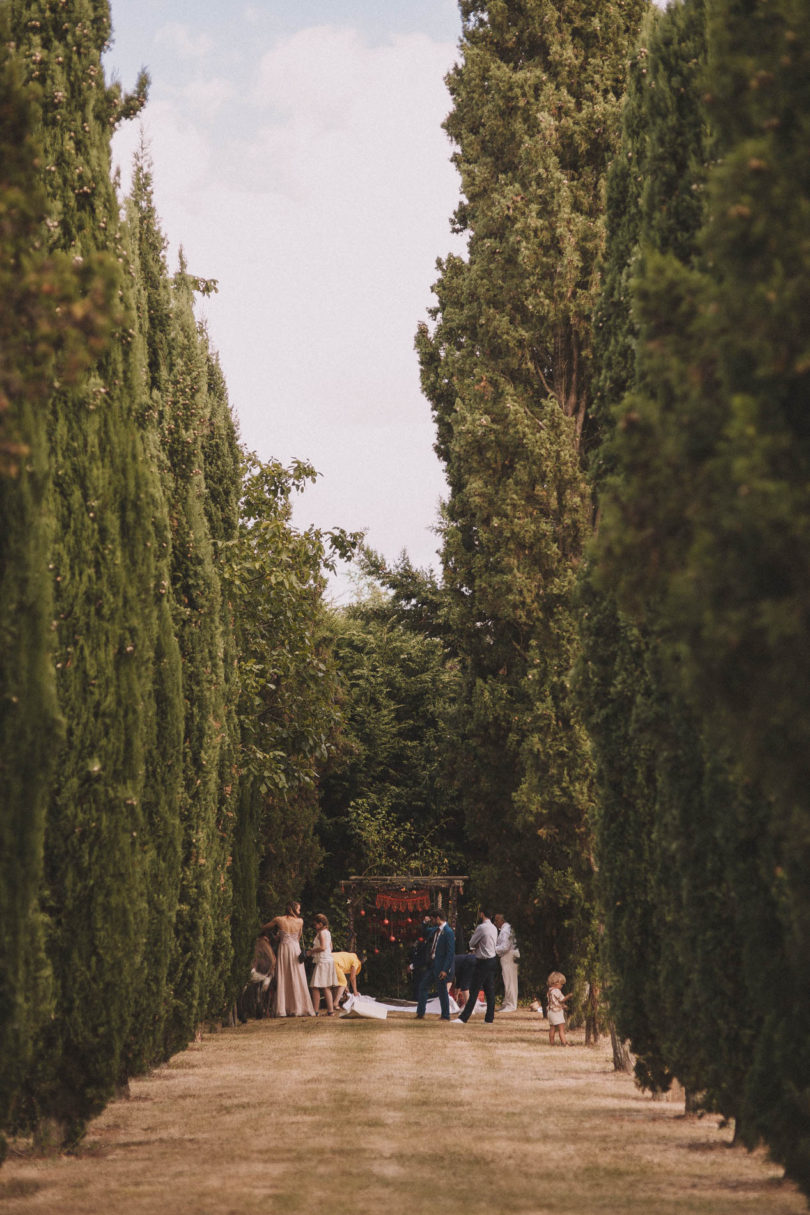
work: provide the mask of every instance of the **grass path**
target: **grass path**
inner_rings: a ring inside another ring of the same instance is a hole
[[[468,1215],[625,1215],[784,1215],[808,1211],[805,1201],[766,1158],[730,1146],[730,1133],[712,1117],[684,1119],[677,1106],[651,1100],[637,1091],[630,1078],[613,1073],[609,1048],[551,1049],[535,1015],[524,1011],[498,1018],[491,1028],[476,1019],[464,1029],[429,1019],[420,1023],[400,1015],[383,1022],[330,1018],[258,1022],[209,1036],[132,1086],[130,1098],[114,1102],[94,1123],[78,1156],[39,1158],[16,1154],[0,1170],[1,1215],[109,1215],[315,1215],[417,1215],[452,1210]]]

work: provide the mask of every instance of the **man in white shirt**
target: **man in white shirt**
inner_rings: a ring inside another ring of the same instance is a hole
[[[496,913],[493,918],[494,924],[498,932],[496,944],[496,955],[500,959],[500,963],[504,987],[504,999],[499,1012],[507,1012],[516,1011],[518,990],[517,975],[517,962],[515,956],[515,940],[511,926],[505,919],[503,913]]]
[[[476,961],[468,999],[457,1022],[466,1024],[474,1009],[478,998],[479,991],[483,989],[486,997],[486,1006],[485,1022],[490,1023],[494,1022],[495,994],[495,979],[498,967],[498,960],[496,953],[497,929],[485,912],[480,912],[480,921],[469,941],[468,950],[475,955]]]

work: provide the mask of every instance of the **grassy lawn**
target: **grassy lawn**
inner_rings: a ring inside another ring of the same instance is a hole
[[[652,1101],[637,1091],[630,1078],[613,1073],[609,1048],[551,1048],[536,1015],[522,1011],[485,1026],[477,1017],[465,1028],[397,1015],[384,1022],[339,1019],[264,1021],[209,1036],[131,1087],[130,1098],[113,1103],[93,1125],[79,1156],[35,1159],[20,1153],[0,1169],[0,1209],[4,1213],[39,1211],[64,1215],[231,1215],[299,1215],[328,1209],[332,1215],[415,1215],[450,1208],[468,1215],[590,1215],[625,1212],[647,1215],[780,1215],[807,1211],[807,1204],[763,1154],[730,1147],[731,1133],[713,1117],[684,1118],[678,1105]]]

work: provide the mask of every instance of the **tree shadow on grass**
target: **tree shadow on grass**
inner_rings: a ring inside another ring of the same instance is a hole
[[[0,1182],[0,1201],[8,1199],[29,1197],[44,1188],[42,1183],[34,1180],[20,1179],[13,1179],[6,1182]]]

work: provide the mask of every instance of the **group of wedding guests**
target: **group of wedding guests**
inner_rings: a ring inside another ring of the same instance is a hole
[[[355,953],[333,951],[328,919],[324,914],[315,915],[313,922],[314,936],[310,948],[304,948],[304,922],[299,901],[292,901],[287,905],[285,914],[276,916],[263,926],[257,944],[256,957],[269,951],[274,957],[275,988],[270,1009],[275,1016],[318,1016],[322,998],[328,1016],[334,1016],[350,984],[353,994],[357,995],[356,977],[363,965]],[[312,970],[307,980],[306,963],[308,959],[312,962]]]
[[[499,965],[503,979],[504,997],[499,1013],[517,1010],[517,960],[520,956],[512,929],[502,913],[497,913],[491,918],[484,912],[479,912],[479,921],[469,941],[469,953],[455,954],[455,934],[441,909],[425,913],[424,934],[414,952],[411,965],[417,1002],[417,1018],[424,1019],[429,992],[435,987],[438,995],[441,1019],[451,1022],[449,997],[451,992],[462,1010],[453,1024],[467,1024],[482,991],[486,1002],[485,1023],[493,1023],[495,1014],[495,986]],[[548,978],[546,1005],[550,1045],[554,1046],[557,1035],[562,1046],[572,1045],[567,1041],[565,1028],[566,1006],[572,995],[563,995],[566,978],[560,971],[553,971]],[[536,999],[530,1007],[543,1017],[543,1005]]]
[[[485,1023],[494,1021],[496,978],[499,968],[504,982],[504,999],[499,1012],[509,1012],[517,1009],[517,959],[519,955],[512,928],[500,912],[491,918],[482,911],[465,953],[456,953],[456,936],[441,907],[425,913],[422,933],[411,962],[417,1018],[424,1018],[430,991],[437,991],[441,1019],[450,1021],[450,993],[462,1008],[456,1024],[467,1024],[482,991],[486,1000]],[[357,997],[357,977],[363,965],[356,952],[334,952],[328,918],[320,912],[313,919],[314,936],[310,948],[304,946],[304,925],[299,901],[289,902],[283,915],[276,916],[263,926],[256,943],[252,978],[272,993],[270,1010],[274,1016],[318,1016],[323,999],[327,1017],[336,1014],[349,989]],[[549,975],[547,1001],[550,1045],[558,1034],[561,1045],[568,1045],[565,1033],[565,1006],[571,996],[562,996],[566,976],[556,971]],[[543,1015],[543,1006],[536,1000],[530,1007]],[[313,963],[307,980],[306,961]]]
[[[504,999],[499,1012],[509,1012],[517,1010],[517,960],[519,956],[513,931],[501,912],[491,918],[483,911],[479,913],[479,921],[469,941],[468,953],[455,953],[455,934],[442,909],[436,909],[426,914],[423,937],[415,951],[411,966],[414,980],[414,993],[417,999],[417,1018],[424,1018],[429,991],[435,986],[439,1001],[440,1015],[443,1020],[450,1020],[449,994],[452,986],[454,996],[461,1007],[460,1023],[466,1024],[473,1011],[480,992],[484,993],[486,1004],[485,1022],[494,1021],[496,979],[500,969],[504,985]]]

